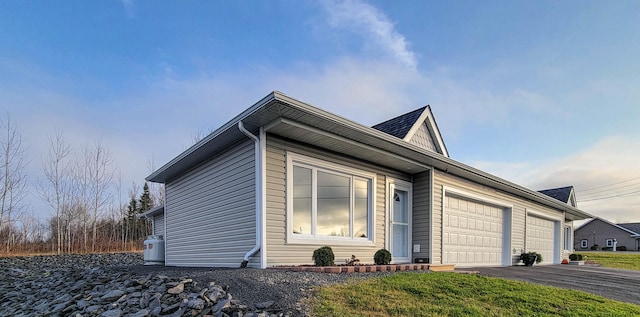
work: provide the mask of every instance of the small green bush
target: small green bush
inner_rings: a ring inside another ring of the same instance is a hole
[[[391,254],[388,250],[384,249],[379,249],[374,255],[374,260],[375,264],[380,265],[386,265],[390,263],[391,261]]]
[[[574,253],[569,255],[569,259],[572,261],[582,261],[583,259],[583,255],[581,254],[576,254]]]
[[[534,262],[539,263],[543,261],[542,257],[543,256],[538,253],[534,252],[530,252],[526,253],[522,253],[520,256],[520,260],[526,265],[524,266],[532,266]]]
[[[327,246],[324,246],[315,250],[314,250],[312,258],[313,259],[316,266],[333,266],[335,257],[331,247]]]

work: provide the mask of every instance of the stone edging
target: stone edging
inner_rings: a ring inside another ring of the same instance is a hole
[[[431,264],[394,264],[390,265],[365,265],[345,266],[347,265],[339,266],[327,266],[323,267],[319,266],[277,266],[269,268],[270,269],[284,270],[296,272],[336,273],[354,273],[377,272],[415,271],[445,271],[450,272],[454,271],[454,265],[446,264],[439,265]]]

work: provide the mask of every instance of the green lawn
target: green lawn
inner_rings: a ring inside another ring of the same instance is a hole
[[[317,290],[316,296],[310,300],[312,316],[531,316],[640,316],[640,306],[613,301],[602,297],[583,292],[470,274],[444,273],[398,273],[390,276],[321,287]]]
[[[616,268],[634,270],[640,270],[640,253],[636,253],[616,252],[604,251],[606,252],[574,252],[580,254],[587,257],[588,260],[592,260],[600,264],[604,267]]]

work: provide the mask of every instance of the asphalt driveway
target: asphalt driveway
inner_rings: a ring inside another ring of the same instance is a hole
[[[636,271],[588,266],[562,265],[535,265],[531,267],[520,266],[502,267],[489,267],[473,268],[474,271],[479,271],[481,275],[526,281],[534,283],[547,285],[570,289],[579,290],[599,295],[608,298],[624,302],[640,305],[640,271]]]

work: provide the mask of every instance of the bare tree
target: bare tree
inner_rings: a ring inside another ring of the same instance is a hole
[[[74,166],[73,172],[74,176],[74,182],[78,189],[77,194],[74,198],[74,208],[76,211],[76,215],[80,220],[82,228],[82,243],[84,251],[88,250],[89,232],[90,223],[89,204],[91,199],[90,194],[90,187],[91,183],[89,170],[91,165],[91,150],[88,144],[82,148],[82,157],[77,160]]]
[[[91,198],[92,223],[93,227],[92,253],[96,251],[97,229],[98,219],[99,215],[108,204],[112,197],[110,190],[115,172],[111,165],[113,161],[110,156],[108,149],[104,147],[100,140],[86,153],[88,160],[88,172],[90,183],[89,190]]]
[[[70,165],[66,162],[67,158],[71,152],[69,145],[65,143],[63,136],[61,131],[57,131],[55,135],[49,137],[50,148],[47,159],[43,164],[42,168],[46,178],[38,183],[38,191],[41,198],[44,201],[53,209],[54,214],[55,228],[56,240],[56,249],[58,254],[62,253],[64,236],[63,229],[63,219],[70,202],[70,186],[69,182],[70,172]]]
[[[123,251],[125,248],[127,227],[128,221],[126,221],[126,207],[122,203],[122,174],[120,170],[118,170],[118,175],[116,184],[117,194],[118,195],[117,204],[119,212],[119,216],[121,228],[120,227],[121,239],[122,245],[121,246]]]
[[[22,140],[15,124],[13,124],[8,114],[6,121],[0,121],[0,128],[2,132],[0,139],[1,152],[0,165],[0,231],[5,230],[7,238],[6,243],[7,253],[14,239],[14,222],[19,216],[19,212],[23,209],[22,201],[26,194],[26,175],[24,171],[26,164],[25,157],[25,153],[22,147]]]
[[[194,144],[197,143],[205,138],[214,131],[214,130],[210,128],[210,129],[207,130],[199,129],[194,133],[192,133],[192,140]]]
[[[154,206],[160,206],[164,205],[165,199],[165,191],[164,184],[150,182],[148,184]],[[156,169],[155,162],[153,158],[149,160],[147,165],[149,173],[153,173]]]

